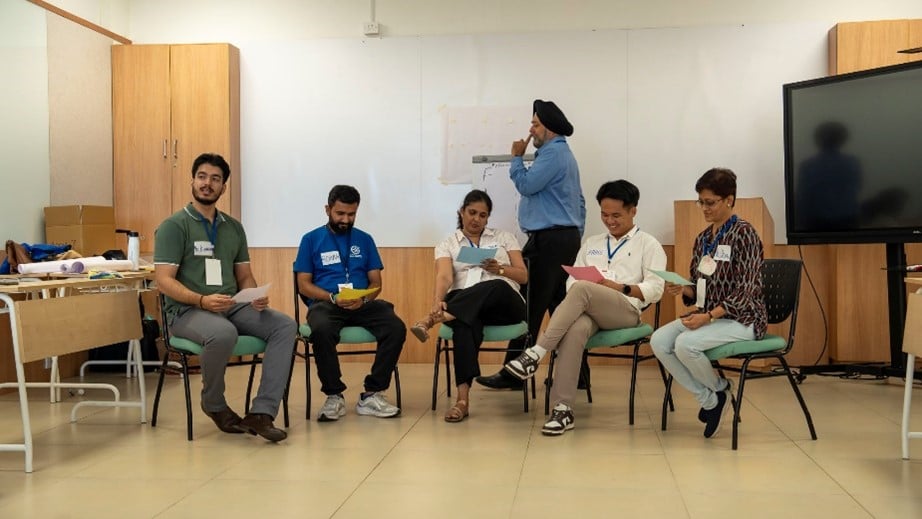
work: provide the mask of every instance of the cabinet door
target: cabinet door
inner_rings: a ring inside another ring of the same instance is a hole
[[[202,45],[171,45],[171,87],[172,137],[176,152],[173,174],[172,203],[175,210],[181,208],[191,200],[192,164],[198,155],[205,152],[219,153],[229,162],[232,174],[224,194],[218,202],[218,209],[239,217],[239,120],[239,63],[237,49],[227,44],[206,44]]]
[[[835,56],[835,70],[829,72],[839,74],[904,63],[912,60],[911,55],[896,52],[908,48],[910,39],[910,20],[889,20],[887,21],[859,22],[841,23],[836,25]]]
[[[148,253],[154,249],[153,237],[155,229],[172,211],[171,189],[170,128],[170,64],[169,45],[115,45],[112,49],[113,137],[113,181],[116,227],[137,230],[141,237],[141,250]]]

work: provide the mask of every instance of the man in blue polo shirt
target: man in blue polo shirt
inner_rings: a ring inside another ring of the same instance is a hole
[[[395,315],[393,304],[378,298],[382,284],[381,272],[383,266],[374,241],[370,235],[353,227],[360,200],[359,192],[353,186],[337,185],[330,191],[325,209],[328,216],[328,223],[303,235],[294,267],[300,296],[309,307],[307,321],[312,330],[311,340],[322,391],[327,397],[318,415],[318,421],[334,421],[345,415],[344,385],[336,350],[342,327],[359,326],[368,329],[377,340],[378,345],[371,371],[364,379],[364,389],[355,408],[358,414],[385,418],[399,415],[400,409],[387,401],[383,393],[390,385],[391,377],[403,347],[406,336],[406,325]],[[346,288],[357,289],[377,288],[378,290],[359,298],[338,297]]]

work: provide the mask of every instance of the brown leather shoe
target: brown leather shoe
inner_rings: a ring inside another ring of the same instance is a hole
[[[272,418],[268,415],[264,414],[255,414],[249,413],[236,425],[242,432],[246,432],[253,435],[258,435],[272,442],[278,442],[287,438],[287,433],[280,429],[274,427]]]
[[[238,425],[241,421],[241,417],[227,406],[222,411],[210,412],[205,409],[204,404],[202,404],[202,409],[205,414],[214,421],[215,425],[223,432],[233,434],[238,434],[244,432],[238,428]]]

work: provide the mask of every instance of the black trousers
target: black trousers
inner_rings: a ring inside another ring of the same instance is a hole
[[[327,395],[334,395],[344,392],[347,387],[341,380],[342,376],[336,348],[340,340],[340,331],[345,326],[360,326],[366,328],[377,340],[377,348],[371,371],[364,379],[364,390],[371,392],[384,391],[389,387],[392,374],[401,353],[406,337],[406,327],[402,320],[395,314],[393,304],[382,300],[372,300],[356,310],[345,310],[330,302],[317,302],[310,307],[307,318],[307,322],[312,331],[310,340],[315,359],[322,392]]]
[[[446,323],[453,329],[454,368],[456,383],[470,385],[475,377],[480,375],[480,368],[478,360],[478,353],[483,341],[485,325],[509,325],[519,323],[526,318],[526,307],[522,298],[506,281],[494,279],[479,283],[467,288],[449,292],[445,298],[447,312],[453,315],[455,319]]]
[[[522,252],[528,266],[529,276],[528,283],[522,286],[522,293],[528,303],[527,318],[530,333],[533,342],[537,340],[539,331],[546,311],[552,313],[565,297],[567,273],[560,266],[573,264],[580,249],[581,236],[577,227],[564,227],[531,232]],[[516,358],[525,344],[525,338],[510,341],[504,363]]]

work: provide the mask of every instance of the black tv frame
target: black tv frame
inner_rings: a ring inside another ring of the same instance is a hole
[[[797,165],[793,162],[791,108],[792,101],[791,96],[793,91],[814,86],[839,83],[897,73],[907,70],[922,69],[922,61],[906,63],[790,83],[783,84],[783,125],[785,204],[785,215],[787,242],[792,245],[821,244],[853,244],[876,243],[898,244],[922,242],[922,227],[899,227],[868,229],[860,229],[844,231],[794,231],[794,211],[793,196],[795,176]]]
[[[847,377],[865,375],[881,378],[905,376],[906,357],[902,350],[902,344],[907,300],[904,279],[906,267],[905,243],[922,242],[922,227],[913,227],[862,229],[846,231],[792,232],[794,219],[793,189],[796,166],[793,161],[791,111],[791,93],[795,90],[820,85],[831,84],[896,73],[906,70],[922,69],[922,61],[906,63],[791,83],[783,84],[783,111],[785,204],[786,232],[789,245],[842,244],[886,244],[886,259],[890,345],[890,362],[821,365],[800,367],[798,379],[802,381],[806,374],[839,374]],[[922,381],[922,373],[914,371],[914,378]]]

